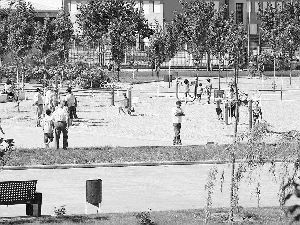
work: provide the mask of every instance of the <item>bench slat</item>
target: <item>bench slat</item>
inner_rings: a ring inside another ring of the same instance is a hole
[[[10,181],[0,182],[0,205],[9,205],[20,204],[24,204],[33,200],[34,200],[36,189],[37,180],[31,180],[29,181]]]

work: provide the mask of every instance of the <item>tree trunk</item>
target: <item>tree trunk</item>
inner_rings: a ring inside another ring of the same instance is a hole
[[[207,51],[206,53],[207,59],[207,71],[211,71],[211,60],[210,55]]]
[[[231,154],[232,171],[231,176],[231,185],[230,202],[230,213],[229,218],[232,224],[234,221],[234,211],[235,205],[234,201],[235,189],[234,191],[235,187],[235,155],[233,151]],[[236,147],[236,142],[235,145]]]
[[[219,67],[218,82],[218,89],[220,90],[221,89],[220,87],[221,79],[220,81],[221,71],[221,62],[220,64],[221,55],[219,51],[218,61]]]
[[[292,62],[290,62],[290,85],[292,85]]]

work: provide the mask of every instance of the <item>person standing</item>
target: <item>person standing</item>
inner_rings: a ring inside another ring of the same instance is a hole
[[[199,101],[200,102],[202,97],[203,91],[202,83],[199,83],[197,90],[197,98]]]
[[[182,144],[180,134],[182,119],[183,115],[184,117],[185,115],[182,109],[181,108],[181,101],[176,101],[176,107],[173,108],[172,113],[173,121],[174,133],[175,133],[173,141],[173,145],[179,144],[180,145]]]
[[[38,108],[36,109],[37,119],[36,126],[39,127],[41,127],[41,120],[43,112],[43,97],[41,93],[39,92],[41,92],[40,88],[37,88],[36,91],[36,93],[34,97],[34,105]]]
[[[208,77],[207,82],[208,82],[206,86],[207,97],[207,101],[209,105],[210,103],[212,89],[212,86],[211,81]]]
[[[66,149],[68,146],[68,134],[69,120],[69,116],[67,111],[64,107],[65,103],[64,101],[61,101],[59,105],[55,110],[53,114],[54,125],[55,131],[55,140],[56,148],[59,149],[59,141],[61,133],[63,134],[63,149]]]
[[[68,87],[67,91],[68,93],[65,98],[65,101],[67,105],[68,109],[69,117],[71,120],[76,118],[77,117],[76,114],[76,108],[75,110],[76,104],[76,100],[74,95],[70,87],[69,89]]]
[[[52,115],[51,116],[52,111],[49,109],[47,109],[46,112],[46,114],[43,120],[43,124],[44,140],[45,148],[49,148],[49,143],[53,141],[53,131],[54,125]]]

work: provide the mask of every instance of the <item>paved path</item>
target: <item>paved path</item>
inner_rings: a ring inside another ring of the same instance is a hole
[[[65,204],[68,214],[85,214],[85,181],[91,179],[103,179],[103,195],[102,212],[124,212],[143,211],[150,208],[153,210],[174,210],[205,207],[206,201],[205,186],[209,171],[212,165],[194,165],[192,166],[173,166],[139,167],[105,168],[81,169],[49,170],[36,170],[2,171],[0,174],[0,180],[21,180],[38,179],[38,191],[43,193],[43,199],[42,214],[47,215],[53,215],[54,208]],[[229,206],[229,190],[230,178],[229,176],[231,169],[229,165],[218,165],[219,172],[217,178],[217,183],[215,192],[213,196],[213,207]],[[258,172],[262,186],[261,191],[262,195],[261,200],[261,206],[278,206],[278,201],[277,194],[278,188],[278,184],[274,183],[270,175],[259,170]],[[257,200],[255,196],[255,185],[246,182],[241,185],[240,203],[244,207],[257,207]],[[25,205],[17,205],[15,206],[0,206],[0,216],[21,216],[25,214]],[[220,192],[220,179],[223,168],[225,173],[225,179],[223,193]],[[91,214],[96,213],[96,208],[89,206],[87,212]]]

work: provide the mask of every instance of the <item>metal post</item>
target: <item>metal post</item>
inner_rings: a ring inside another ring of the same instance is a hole
[[[111,91],[111,106],[112,106],[116,105],[114,103],[114,86]]]
[[[128,94],[129,104],[128,106],[130,110],[132,107],[132,89],[131,86],[128,90]]]
[[[252,123],[253,125],[252,120],[252,100],[250,100],[249,103],[249,130],[253,129],[252,128]]]
[[[179,99],[178,94],[179,89],[179,85],[178,78],[176,78],[176,98]]]
[[[229,124],[228,121],[228,115],[229,111],[228,102],[226,102],[225,105],[225,124],[228,125]]]

